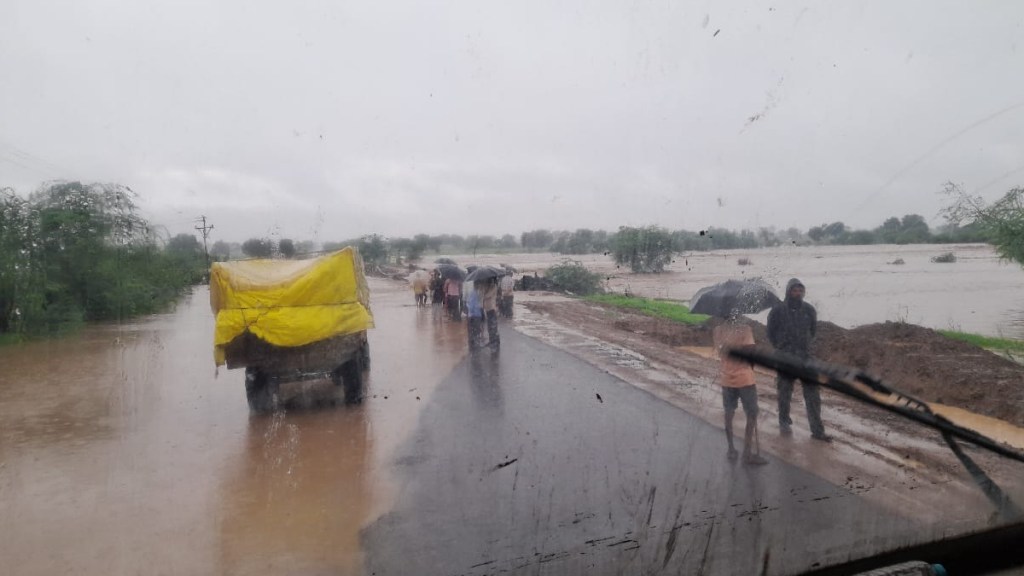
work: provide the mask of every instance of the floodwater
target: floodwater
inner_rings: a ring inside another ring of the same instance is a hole
[[[776,287],[780,297],[788,279],[798,276],[807,286],[807,301],[817,306],[819,318],[847,328],[878,322],[903,321],[936,329],[950,329],[991,336],[1024,339],[1024,269],[1017,264],[1002,262],[989,245],[965,244],[961,245],[788,246],[751,250],[731,250],[680,254],[663,275],[635,275],[616,267],[610,256],[600,255],[569,256],[606,277],[608,288],[618,293],[627,292],[640,296],[687,301],[702,287],[729,279],[760,276]],[[484,264],[508,263],[525,273],[540,272],[566,258],[558,254],[538,254],[482,255],[474,259]],[[935,263],[930,259],[950,251],[956,256],[956,263]],[[741,258],[749,259],[750,265],[739,266]],[[901,259],[904,264],[891,264]]]
[[[411,310],[412,295],[388,282],[371,281],[377,329],[370,331],[372,362],[365,403],[354,407],[336,405],[337,391],[326,381],[284,386],[285,412],[251,417],[245,399],[242,370],[215,372],[212,356],[212,321],[206,288],[198,289],[171,313],[129,323],[90,327],[72,338],[0,348],[0,558],[18,574],[228,574],[313,573],[354,574],[362,572],[358,529],[386,509],[395,495],[387,471],[394,449],[415,428],[420,407],[466,351],[464,326],[433,321],[429,311]]]

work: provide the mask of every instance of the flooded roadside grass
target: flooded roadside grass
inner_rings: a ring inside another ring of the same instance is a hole
[[[691,313],[687,306],[669,301],[619,295],[595,295],[585,297],[584,300],[618,307],[633,310],[648,316],[667,319],[692,325],[701,325],[710,317],[708,315]]]

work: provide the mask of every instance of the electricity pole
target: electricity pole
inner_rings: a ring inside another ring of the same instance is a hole
[[[210,265],[210,260],[207,245],[208,233],[215,228],[212,224],[207,227],[205,214],[196,221],[202,220],[202,226],[195,226],[195,229],[201,232],[203,237],[204,251],[206,259],[207,269]]]

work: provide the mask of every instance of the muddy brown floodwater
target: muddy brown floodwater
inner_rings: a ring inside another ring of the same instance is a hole
[[[700,288],[730,279],[762,277],[780,293],[790,277],[798,277],[807,285],[807,300],[818,308],[819,318],[846,328],[887,321],[903,321],[935,329],[951,329],[991,336],[1024,339],[1024,270],[1017,264],[1001,262],[991,246],[978,244],[957,245],[788,246],[746,250],[722,250],[679,254],[663,274],[631,274],[626,267],[617,267],[610,256],[599,254],[570,256],[606,278],[606,287],[617,294],[626,291],[639,296],[688,301]],[[539,273],[567,258],[559,254],[539,253],[471,256],[452,255],[459,263],[509,264],[526,273]],[[958,260],[949,264],[935,263],[932,258],[951,251]],[[739,259],[746,259],[750,265],[739,266]],[[764,323],[767,312],[755,317]]]
[[[354,407],[336,405],[336,390],[326,381],[284,386],[285,410],[272,415],[251,416],[246,405],[242,371],[215,371],[211,352],[213,321],[205,288],[198,289],[171,313],[133,322],[90,327],[72,338],[0,348],[0,559],[17,574],[230,574],[309,573],[358,574],[361,570],[358,529],[388,508],[393,497],[386,464],[395,448],[416,426],[417,415],[436,385],[465,354],[464,326],[434,321],[429,311],[411,310],[412,294],[391,282],[371,280],[376,328],[370,334],[372,361],[364,404]]]

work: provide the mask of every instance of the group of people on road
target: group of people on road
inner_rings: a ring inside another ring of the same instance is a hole
[[[454,275],[446,278],[437,268],[430,272],[429,280],[420,286],[413,280],[414,295],[418,306],[429,298],[435,318],[442,319],[446,314],[450,321],[461,322],[463,313],[467,316],[468,324],[469,345],[472,350],[486,345],[496,349],[499,345],[498,316],[512,319],[513,313],[515,280],[511,273],[498,277],[468,282]],[[487,338],[484,340],[485,326]]]
[[[751,465],[762,465],[768,462],[761,454],[757,429],[758,402],[753,365],[727,356],[730,349],[754,347],[755,342],[751,326],[740,322],[734,317],[716,327],[713,333],[714,345],[720,357],[719,381],[722,387],[722,393],[727,444],[727,456],[731,461],[740,457],[734,443],[733,422],[736,410],[741,404],[746,417],[742,462]],[[774,349],[805,360],[810,358],[812,344],[817,332],[817,314],[815,308],[804,300],[806,289],[800,280],[793,278],[787,284],[784,300],[772,307],[767,318],[767,336]],[[803,395],[812,439],[823,442],[831,442],[832,438],[825,431],[821,416],[821,401],[818,383],[801,381]],[[784,438],[792,435],[791,402],[795,379],[780,373],[776,377],[779,431]]]

